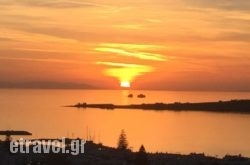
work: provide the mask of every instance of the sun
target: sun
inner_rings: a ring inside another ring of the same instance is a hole
[[[121,87],[125,88],[129,88],[131,86],[130,82],[126,81],[121,81],[120,84]]]

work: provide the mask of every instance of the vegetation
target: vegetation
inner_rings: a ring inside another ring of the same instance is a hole
[[[188,155],[175,154],[167,153],[147,153],[143,145],[140,148],[138,152],[133,152],[130,150],[123,150],[119,149],[96,144],[91,141],[87,141],[85,145],[85,150],[84,154],[75,155],[58,153],[58,154],[49,153],[49,154],[42,153],[40,154],[34,154],[31,149],[31,153],[27,154],[18,153],[14,154],[9,154],[9,152],[5,150],[4,142],[0,142],[0,165],[5,165],[9,164],[18,165],[85,165],[83,164],[92,165],[155,165],[194,165],[233,165],[250,165],[250,158],[244,157],[241,155],[227,155],[222,158],[207,156],[203,153],[192,153]],[[124,131],[122,131],[122,137],[126,135]],[[125,140],[126,138],[120,138]],[[71,140],[76,140],[74,139],[68,139]]]
[[[136,153],[135,164],[136,165],[148,165],[149,163],[147,154],[145,149],[143,145],[142,144],[139,150],[140,151]]]
[[[124,130],[122,130],[118,140],[118,144],[117,148],[121,150],[126,150],[128,148],[128,144],[126,135]]]

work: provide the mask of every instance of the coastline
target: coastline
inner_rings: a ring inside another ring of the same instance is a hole
[[[250,112],[250,100],[244,99],[246,100],[240,100],[221,101],[213,102],[209,102],[189,103],[182,103],[178,102],[172,103],[156,103],[150,104],[152,103],[135,104],[125,105],[105,104],[96,104],[78,103],[74,105],[69,105],[64,107],[86,108],[91,108],[106,109],[110,110],[119,109],[134,109],[149,110],[162,111],[166,110],[179,111],[201,111],[218,112],[222,112],[241,113],[245,113],[249,114]]]
[[[84,152],[78,155],[65,154],[61,153],[53,154],[51,150],[49,154],[43,153],[36,154],[31,152],[27,154],[18,153],[14,154],[10,154],[6,150],[4,146],[4,142],[0,142],[0,156],[3,158],[0,160],[0,164],[5,164],[11,159],[13,164],[30,164],[28,163],[37,164],[56,164],[59,162],[63,163],[60,165],[72,165],[81,163],[82,164],[93,164],[98,165],[109,164],[124,165],[122,164],[131,165],[137,165],[136,161],[137,157],[142,155],[146,161],[148,165],[153,165],[164,164],[173,165],[177,164],[181,165],[192,164],[203,164],[207,165],[214,164],[220,165],[231,164],[244,165],[250,163],[250,158],[239,155],[226,155],[221,158],[206,155],[203,153],[191,153],[186,155],[182,154],[166,153],[150,153],[145,151],[132,151],[129,149],[125,149],[123,150],[106,146],[101,143],[97,144],[92,141],[87,141],[85,145]],[[67,139],[68,143],[69,142],[76,139]],[[59,140],[57,139],[44,139],[47,140]],[[32,151],[32,146],[30,146],[30,151]],[[69,145],[65,147],[69,150]]]

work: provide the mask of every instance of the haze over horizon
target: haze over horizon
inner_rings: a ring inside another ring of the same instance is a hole
[[[0,0],[0,82],[7,82],[19,84],[30,82],[42,83],[46,82],[66,84],[85,84],[92,87],[118,89],[121,82],[130,82],[133,89],[160,89],[183,90],[233,90],[250,91],[250,75],[250,1],[242,0],[202,0],[198,1],[188,0],[157,0],[153,1],[147,0],[132,1],[110,0],[103,1],[98,0]]]

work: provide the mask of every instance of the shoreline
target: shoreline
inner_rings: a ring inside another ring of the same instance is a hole
[[[240,100],[221,101],[213,102],[209,102],[189,103],[183,103],[179,102],[171,103],[151,103],[135,104],[125,105],[105,104],[96,104],[78,103],[74,105],[63,106],[65,107],[86,108],[94,108],[111,110],[120,109],[135,109],[148,110],[163,111],[167,110],[176,111],[199,111],[220,112],[242,113],[250,114],[250,100],[245,100]]]
[[[60,153],[56,154],[50,153],[42,153],[36,154],[32,152],[27,154],[18,153],[14,154],[9,154],[4,148],[4,142],[0,142],[0,155],[4,158],[0,160],[0,164],[5,164],[8,160],[12,159],[14,164],[20,164],[33,162],[35,164],[57,164],[63,160],[62,164],[63,165],[63,162],[69,162],[65,165],[86,164],[97,164],[95,165],[111,164],[124,165],[122,164],[133,165],[137,165],[136,161],[139,155],[147,161],[147,165],[165,164],[172,165],[178,164],[182,165],[191,164],[203,164],[207,165],[214,164],[222,165],[231,164],[250,164],[250,158],[240,155],[226,155],[223,157],[216,157],[207,155],[204,153],[199,153],[181,154],[157,152],[155,153],[147,152],[144,147],[144,150],[138,149],[140,150],[133,151],[129,149],[120,149],[106,146],[100,143],[98,144],[91,141],[86,141],[84,153],[77,155],[66,154]],[[67,139],[68,143],[69,142],[76,139]],[[69,145],[65,147],[69,150]],[[32,145],[29,150],[32,151]],[[56,140],[54,139],[45,139],[48,140]]]

